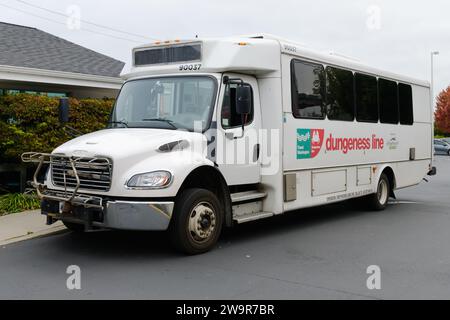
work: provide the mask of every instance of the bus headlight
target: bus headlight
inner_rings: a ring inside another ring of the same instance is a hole
[[[156,171],[154,172],[145,173],[141,174],[138,174],[132,177],[127,183],[127,188],[138,189],[160,189],[168,187],[172,181],[172,174],[167,171]]]

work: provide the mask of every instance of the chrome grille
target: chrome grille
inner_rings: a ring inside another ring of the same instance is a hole
[[[65,157],[58,158],[54,156],[51,162],[52,181],[55,186],[63,187],[69,189],[74,189],[77,185],[77,180],[76,176],[78,176],[80,182],[79,189],[102,191],[109,191],[111,186],[112,168],[111,162],[107,159],[101,158],[78,158],[73,161],[75,167],[74,171],[70,161]]]

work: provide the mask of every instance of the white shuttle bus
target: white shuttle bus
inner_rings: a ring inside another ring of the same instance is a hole
[[[42,211],[49,225],[60,220],[71,230],[79,232],[107,229],[136,230],[166,230],[177,249],[189,254],[203,253],[213,248],[223,228],[304,208],[328,204],[353,198],[365,197],[367,206],[376,210],[384,209],[395,190],[419,184],[426,175],[434,175],[436,170],[432,165],[433,122],[429,83],[375,69],[343,56],[315,51],[268,34],[230,38],[159,42],[133,49],[133,65],[119,94],[106,129],[78,137],[60,146],[50,154],[27,153],[22,156],[23,161],[39,163],[33,183],[42,202]],[[38,179],[42,170],[46,170],[45,179]]]

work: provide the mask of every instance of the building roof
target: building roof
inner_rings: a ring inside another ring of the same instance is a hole
[[[0,22],[0,65],[9,66],[57,71],[109,77],[119,77],[125,63],[68,41],[37,29],[29,27],[16,25]]]

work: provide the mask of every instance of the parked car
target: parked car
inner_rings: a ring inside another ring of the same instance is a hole
[[[435,154],[442,154],[449,155],[450,157],[450,144],[449,144],[443,140],[439,139],[434,139],[434,146]]]
[[[450,137],[445,137],[447,138],[442,138],[441,140],[449,144],[450,144]]]

